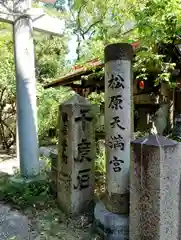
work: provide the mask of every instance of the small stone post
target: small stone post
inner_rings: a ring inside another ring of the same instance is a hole
[[[132,45],[125,43],[109,44],[105,49],[105,124],[106,146],[106,159],[107,191],[105,203],[108,210],[112,212],[125,214],[128,213],[129,205],[129,191],[128,187],[129,181],[130,153],[130,144],[132,132],[132,126],[133,122],[132,113],[132,62],[133,54]]]
[[[59,156],[58,163],[57,186],[57,195],[59,204],[68,214],[72,214],[76,215],[80,213],[85,210],[89,203],[93,200],[94,194],[94,163],[96,151],[95,145],[94,126],[93,108],[87,99],[76,94],[71,98],[71,99],[60,106],[59,127]]]
[[[181,189],[180,174],[181,176],[180,146],[177,142],[166,138],[162,136],[152,136],[154,135],[133,141],[133,151],[134,157],[131,165],[130,176],[131,174],[130,182],[131,186],[130,193],[130,240],[146,239],[153,240],[169,240],[171,239],[176,240],[180,239],[181,207]]]

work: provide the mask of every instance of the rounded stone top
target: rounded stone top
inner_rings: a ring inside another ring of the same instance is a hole
[[[104,51],[104,55],[105,63],[109,61],[116,60],[129,60],[131,61],[133,57],[133,50],[132,45],[131,45],[127,43],[114,43],[116,44],[111,44],[106,46]]]
[[[76,104],[81,105],[81,104],[84,105],[90,105],[90,101],[89,103],[88,99],[85,98],[76,93],[72,96],[72,97],[63,103],[62,105],[78,105]]]
[[[169,139],[163,136],[155,135],[152,135],[145,137],[134,140],[132,142],[133,145],[140,144],[138,145],[143,145],[159,147],[172,147],[177,145],[177,142],[171,139]]]

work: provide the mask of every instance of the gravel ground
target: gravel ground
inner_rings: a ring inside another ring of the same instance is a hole
[[[65,240],[95,240],[100,239],[99,236],[91,233],[91,224],[87,220],[85,216],[81,216],[75,219],[67,218],[58,208],[48,209],[42,209],[38,211],[32,209],[31,207],[23,212],[15,210],[5,203],[0,202],[0,240],[56,240],[60,239]],[[7,174],[12,176],[19,168],[19,162],[13,152],[7,153],[0,151],[0,178]],[[44,147],[40,149],[40,154],[48,157],[50,149],[54,149],[56,151],[55,147]],[[42,169],[45,164],[41,164]]]

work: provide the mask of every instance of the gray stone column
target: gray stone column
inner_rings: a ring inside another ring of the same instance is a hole
[[[133,122],[132,113],[132,65],[133,51],[131,45],[123,43],[122,43],[108,45],[105,49],[105,123],[106,145],[106,175],[107,181],[106,185],[107,190],[106,201],[106,208],[110,211],[120,213],[128,213],[129,199],[129,192],[128,188],[129,180],[130,154],[130,143],[132,132],[132,126]]]
[[[153,240],[159,240],[180,239],[181,207],[180,177],[181,173],[181,165],[180,156],[181,158],[180,144],[174,141],[161,136],[149,136],[148,138],[144,138],[133,141],[133,151],[134,157],[131,166],[130,174],[131,176],[130,182],[131,186],[130,193],[130,240],[146,239]]]
[[[78,214],[85,210],[89,203],[93,200],[94,196],[94,163],[96,151],[95,145],[94,126],[93,108],[87,99],[76,94],[71,99],[60,106],[59,127],[59,156],[58,163],[57,186],[57,192],[58,202],[61,207],[68,213],[74,214]]]
[[[20,168],[22,177],[30,178],[38,175],[40,170],[39,165],[38,147],[37,124],[36,94],[35,64],[34,48],[33,39],[33,34],[32,21],[30,17],[25,15],[16,18],[13,25],[14,43],[15,64],[16,70],[16,79],[17,113],[17,117],[18,131],[17,138],[19,145],[17,143],[17,155],[20,159]],[[24,12],[31,7],[31,1],[30,0],[26,1],[14,1],[14,12]]]

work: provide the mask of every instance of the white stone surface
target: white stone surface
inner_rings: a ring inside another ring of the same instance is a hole
[[[59,150],[58,171],[57,188],[58,202],[63,206],[65,211],[69,213],[75,214],[79,214],[86,206],[89,202],[93,200],[94,194],[94,164],[96,148],[95,147],[95,141],[93,123],[93,114],[91,105],[88,100],[76,94],[68,101],[63,104],[60,108],[59,129],[60,127],[59,136]],[[64,146],[65,142],[67,144]]]
[[[47,14],[40,8],[31,8],[31,6],[30,5],[26,11],[25,12],[23,8],[27,8],[26,7],[27,2],[30,3],[30,1],[24,1],[25,4],[23,4],[24,6],[20,9],[19,7],[18,12],[15,8],[13,11],[13,4],[14,2],[17,7],[17,1],[19,1],[18,5],[20,5],[20,1],[18,0],[9,0],[4,3],[0,2],[0,21],[6,22],[12,24],[15,20],[19,16],[24,13],[30,15],[32,19],[33,23],[33,27],[36,31],[43,32],[55,35],[62,36],[64,33],[65,28],[65,24],[64,20],[61,20],[55,17],[53,17]],[[21,0],[21,4],[23,3]]]
[[[15,63],[16,69],[16,77],[17,109],[18,132],[19,142],[19,153],[21,173],[23,177],[31,177],[35,176],[39,174],[39,167],[38,148],[37,125],[36,93],[35,65],[34,60],[34,49],[32,33],[31,19],[26,18],[22,18],[17,20],[13,26],[14,40]],[[17,6],[21,5],[19,2]]]
[[[105,122],[106,144],[106,153],[107,175],[107,185],[109,196],[112,193],[119,194],[123,194],[127,192],[128,186],[130,159],[130,150],[131,128],[131,86],[131,81],[132,77],[131,68],[131,62],[128,60],[115,60],[113,61],[109,61],[105,63]]]

